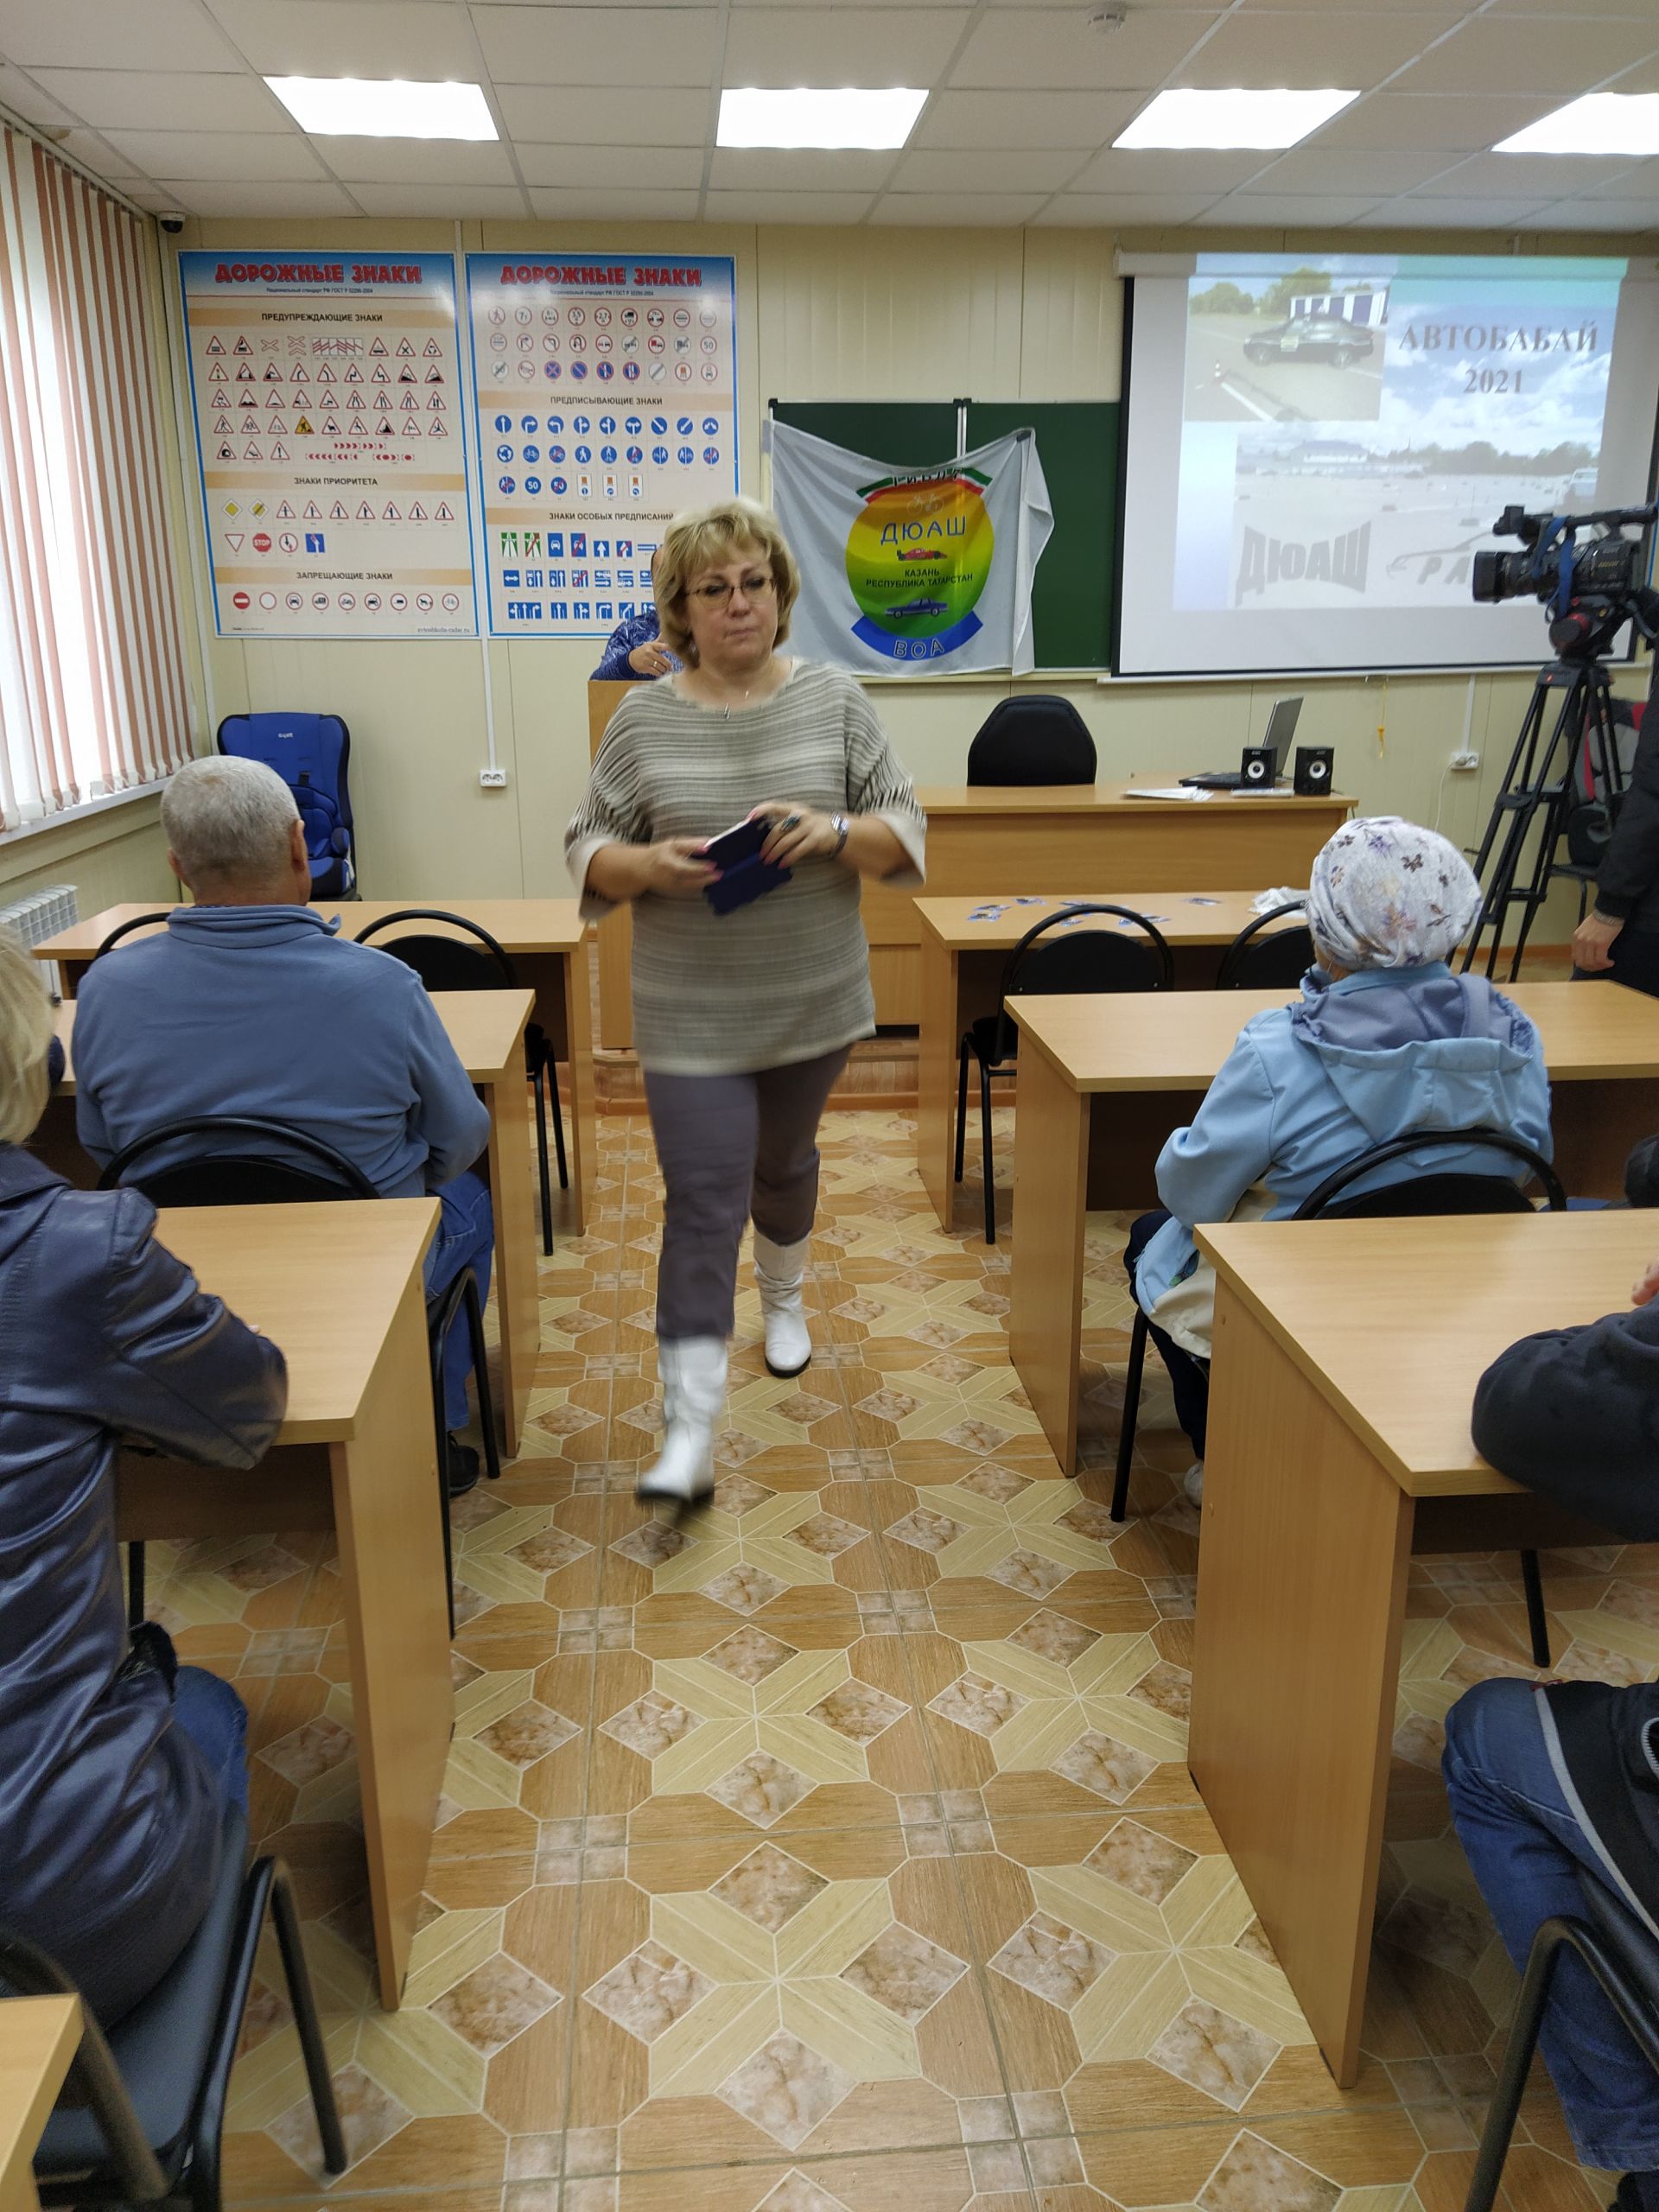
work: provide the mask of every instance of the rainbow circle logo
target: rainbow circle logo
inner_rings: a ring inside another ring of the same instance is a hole
[[[974,610],[989,576],[995,537],[983,495],[991,480],[974,469],[963,468],[930,476],[885,480],[860,492],[863,503],[849,531],[844,561],[849,586],[861,613],[852,632],[870,648],[896,660],[939,660],[970,639],[982,626]]]

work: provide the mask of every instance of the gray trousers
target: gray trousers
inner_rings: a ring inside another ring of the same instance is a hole
[[[645,1081],[650,1117],[665,1187],[664,1235],[658,1282],[657,1334],[665,1339],[728,1336],[732,1332],[738,1256],[746,1221],[777,1244],[791,1245],[810,1233],[818,1193],[817,1128],[830,1092],[849,1057],[849,1047],[813,1059],[758,1072],[697,1077],[645,1071]]]

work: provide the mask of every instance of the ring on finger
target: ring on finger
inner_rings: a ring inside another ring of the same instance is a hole
[[[798,813],[791,812],[785,817],[780,826],[785,832],[791,831],[799,826],[801,818]]]

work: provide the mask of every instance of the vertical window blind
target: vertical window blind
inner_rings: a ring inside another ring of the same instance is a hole
[[[190,755],[190,720],[174,559],[166,522],[162,444],[147,239],[141,221],[41,146],[0,125],[0,830],[49,817],[83,802],[157,781]]]

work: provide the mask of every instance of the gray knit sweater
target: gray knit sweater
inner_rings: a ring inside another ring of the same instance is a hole
[[[587,798],[566,831],[565,855],[588,919],[601,918],[610,905],[585,887],[590,861],[604,845],[717,836],[765,799],[796,800],[817,811],[880,815],[900,841],[912,865],[888,880],[900,887],[922,883],[925,825],[912,785],[859,685],[843,671],[799,662],[781,690],[753,707],[726,711],[685,698],[669,680],[629,692],[614,713],[595,760]],[[703,899],[643,895],[633,902],[632,996],[636,1048],[645,1068],[667,1073],[713,1075],[750,1071],[813,1058],[874,1033],[874,1007],[856,876],[839,861],[814,858],[795,867],[791,882],[730,915],[716,915]]]

